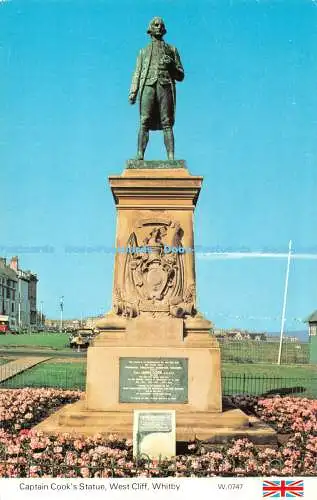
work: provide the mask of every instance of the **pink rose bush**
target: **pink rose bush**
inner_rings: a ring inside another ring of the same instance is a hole
[[[304,398],[297,398],[287,397],[283,398],[279,397],[274,398],[260,399],[256,407],[256,413],[266,422],[272,425],[278,432],[292,432],[317,433],[317,401]]]
[[[48,436],[30,429],[50,413],[63,404],[75,401],[81,396],[80,392],[49,389],[0,390],[0,477],[81,477],[85,478],[108,477],[199,477],[222,476],[315,476],[317,471],[317,401],[297,398],[283,398],[279,397],[263,399],[240,396],[232,399],[246,411],[255,413],[264,421],[280,431],[289,433],[288,440],[278,448],[259,447],[247,439],[237,439],[217,448],[196,441],[188,445],[188,454],[178,455],[174,459],[152,460],[141,457],[133,457],[131,441],[118,439],[115,435],[87,437],[67,434],[60,434]]]
[[[310,433],[317,433],[317,401],[305,398],[289,397],[283,397],[277,396],[270,398],[258,398],[254,396],[245,396],[244,395],[231,397],[233,403],[244,411],[249,414],[254,414],[259,417],[265,422],[271,425],[277,431],[281,433],[301,432]]]
[[[81,392],[67,390],[67,391],[50,388],[46,389],[39,389],[25,388],[23,389],[8,389],[0,390],[0,429],[4,429],[13,432],[17,432],[21,429],[30,428],[45,418],[59,407],[65,404],[74,402],[80,398]]]
[[[223,476],[312,476],[316,475],[317,438],[296,433],[284,446],[277,450],[270,448],[260,449],[254,444],[246,439],[238,439],[219,449],[207,451],[202,447],[197,453],[181,455],[169,460],[147,460],[143,457],[138,459],[132,457],[132,447],[130,441],[118,440],[114,436],[106,438],[100,435],[91,437],[73,436],[66,434],[46,436],[39,432],[23,431],[18,435],[12,435],[5,431],[0,431],[0,477],[86,477],[90,478],[103,477],[200,477]]]

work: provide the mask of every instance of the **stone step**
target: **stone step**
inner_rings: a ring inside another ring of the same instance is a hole
[[[132,413],[125,415],[115,412],[81,412],[81,415],[76,416],[71,407],[79,403],[75,403],[61,409],[36,426],[34,430],[50,434],[65,432],[75,435],[82,435],[91,436],[97,434],[101,434],[106,437],[109,435],[115,435],[120,439],[132,439],[133,435],[133,428]],[[277,446],[277,440],[275,431],[270,427],[255,417],[249,417],[240,412],[247,420],[247,426],[240,427],[231,422],[227,421],[227,426],[214,425],[217,423],[208,421],[196,422],[185,421],[181,422],[176,417],[176,440],[179,442],[187,442],[197,439],[211,445],[218,445],[225,444],[228,440],[246,437],[256,444],[262,446]]]

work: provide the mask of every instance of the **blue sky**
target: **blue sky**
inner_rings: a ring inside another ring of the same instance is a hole
[[[177,46],[185,69],[185,80],[177,86],[176,157],[185,159],[191,173],[204,176],[204,184],[196,211],[195,242],[208,256],[196,255],[199,308],[219,327],[238,327],[256,330],[279,331],[287,258],[257,256],[258,252],[286,253],[291,238],[295,257],[291,262],[286,328],[292,330],[304,327],[299,320],[317,308],[317,210],[316,197],[317,175],[317,92],[317,2],[303,0],[161,1],[46,0],[12,1],[0,2],[0,183],[1,189],[0,254],[8,257],[18,252],[21,268],[30,268],[39,275],[39,298],[48,317],[58,317],[59,297],[65,295],[65,317],[98,314],[110,309],[113,256],[96,247],[113,247],[115,234],[115,211],[107,180],[108,175],[122,172],[126,160],[135,155],[139,109],[128,105],[127,96],[138,50],[149,42],[145,30],[153,15],[162,15],[167,27],[166,41]],[[162,134],[152,133],[146,158],[165,158]],[[90,251],[72,253],[67,250],[71,246],[90,247]],[[229,255],[216,257],[213,251],[227,251]],[[237,256],[238,251],[256,254]]]

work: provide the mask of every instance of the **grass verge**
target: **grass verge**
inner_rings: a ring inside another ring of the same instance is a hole
[[[35,387],[50,387],[68,389],[81,390],[85,390],[86,368],[86,362],[64,363],[52,363],[48,361],[40,364],[22,372],[11,378],[6,380],[0,384],[0,388],[12,388]]]
[[[292,393],[310,397],[317,397],[317,367],[309,365],[297,366],[258,365],[248,364],[223,363],[222,368],[223,394],[235,394],[242,393],[260,395],[273,390],[286,392],[285,394]],[[16,388],[27,387],[49,387],[85,390],[86,366],[86,361],[76,359],[72,362],[63,360],[59,362],[47,361],[25,371],[1,383],[0,387]]]
[[[13,346],[16,347],[47,347],[55,349],[62,349],[67,347],[69,338],[68,334],[60,333],[37,333],[35,334],[26,334],[16,335],[8,334],[0,336],[0,348]]]

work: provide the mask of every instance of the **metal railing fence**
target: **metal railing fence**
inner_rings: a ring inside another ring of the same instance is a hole
[[[279,346],[278,342],[238,340],[234,340],[218,339],[221,352],[221,358],[223,362],[248,363],[277,363]],[[281,363],[289,365],[292,364],[305,364],[309,363],[309,343],[299,343],[285,342],[282,347]]]
[[[260,375],[243,373],[230,375],[222,374],[222,391],[224,395],[246,394],[257,395],[263,395],[278,394],[285,395],[292,394],[298,396],[313,398],[317,398],[317,377],[287,377]],[[59,365],[55,369],[52,363],[49,368],[44,364],[36,366],[16,375],[14,374],[10,377],[0,382],[0,388],[18,388],[31,387],[46,388],[50,387],[54,388],[78,390],[85,391],[86,379],[86,365],[83,363],[74,363],[73,365],[65,364],[65,366]]]
[[[269,377],[265,375],[257,376],[245,374],[236,374],[231,376],[226,375],[222,377],[222,390],[224,395],[230,395],[243,394],[272,396],[278,394],[283,396],[290,395],[312,398],[317,398],[317,377],[313,378],[295,377],[277,377],[275,376]]]

